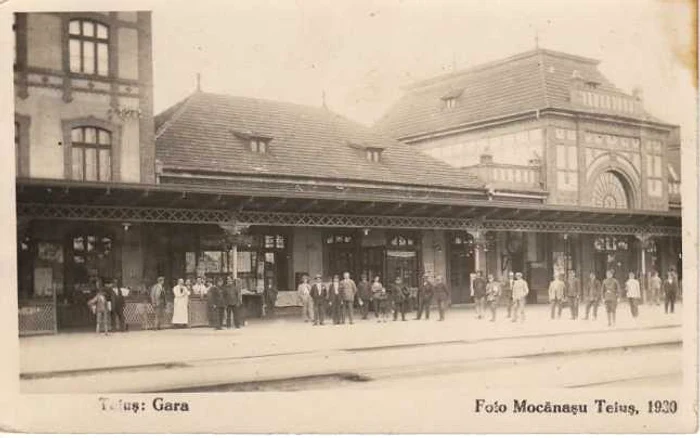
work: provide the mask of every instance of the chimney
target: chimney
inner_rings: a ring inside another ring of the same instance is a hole
[[[641,87],[637,86],[638,87],[633,88],[632,93],[632,94],[636,101],[642,102],[643,100],[643,90]]]
[[[480,156],[480,164],[493,164],[493,156],[488,146],[486,146]]]

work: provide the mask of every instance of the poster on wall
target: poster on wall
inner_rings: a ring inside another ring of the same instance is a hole
[[[50,267],[35,267],[34,272],[34,296],[39,297],[52,296],[53,276],[53,269]]]
[[[63,256],[62,249],[61,245],[51,243],[43,242],[39,242],[37,248],[38,258],[44,261],[58,263],[63,263]]]
[[[252,265],[252,257],[253,253],[247,251],[237,252],[237,265],[238,263],[237,271],[240,273],[250,273]]]

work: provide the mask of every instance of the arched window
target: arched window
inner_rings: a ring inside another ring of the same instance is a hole
[[[110,181],[112,178],[111,159],[112,143],[112,136],[111,132],[101,128],[88,126],[75,127],[71,131],[71,159],[72,179],[76,180],[97,181]]]
[[[601,174],[598,178],[593,188],[592,197],[593,206],[611,209],[628,209],[630,204],[627,190],[624,183],[616,173],[607,171]]]
[[[107,76],[109,71],[109,28],[105,25],[95,21],[84,19],[75,19],[70,21],[69,26],[69,46],[70,72],[94,75]]]

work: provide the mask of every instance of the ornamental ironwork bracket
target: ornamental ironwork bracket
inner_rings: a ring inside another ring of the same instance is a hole
[[[225,210],[141,207],[98,206],[94,205],[57,205],[33,203],[17,203],[17,216],[21,218],[38,219],[53,219],[83,221],[112,221],[138,223],[159,223],[226,224],[307,227],[320,227],[418,229],[455,230],[478,229],[484,231],[510,231],[554,233],[629,235],[644,233],[660,236],[681,236],[681,228],[669,226],[621,225],[541,221],[430,217],[378,216],[370,215],[323,214],[296,212],[261,212],[249,211],[237,212]]]

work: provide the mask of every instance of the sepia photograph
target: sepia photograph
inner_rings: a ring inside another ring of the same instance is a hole
[[[693,1],[620,0],[510,1],[450,0],[232,1],[18,2],[2,2],[3,140],[14,134],[14,160],[5,160],[3,259],[6,290],[2,302],[10,386],[1,403],[14,408],[0,419],[0,430],[44,432],[411,433],[692,433],[697,431],[697,4]]]

